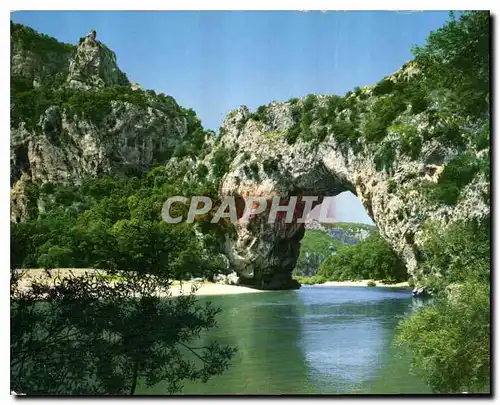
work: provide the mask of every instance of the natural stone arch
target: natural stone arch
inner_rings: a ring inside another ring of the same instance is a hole
[[[460,200],[454,205],[431,202],[423,195],[421,184],[436,183],[445,165],[457,155],[457,151],[434,140],[424,142],[417,156],[409,156],[395,144],[389,168],[380,167],[380,158],[391,138],[396,140],[402,134],[390,133],[380,142],[369,142],[363,134],[363,119],[356,125],[357,136],[354,141],[339,140],[337,134],[328,127],[321,124],[321,111],[328,102],[329,96],[317,96],[313,107],[309,110],[312,117],[310,130],[313,134],[310,141],[299,138],[294,142],[287,141],[287,133],[297,125],[294,108],[303,107],[304,100],[282,103],[275,102],[253,114],[244,106],[230,113],[223,124],[218,148],[225,148],[232,157],[229,170],[222,180],[220,195],[280,197],[285,199],[293,195],[334,196],[344,191],[350,191],[357,196],[382,235],[405,264],[410,275],[416,276],[422,256],[423,224],[428,220],[437,220],[445,225],[452,221],[482,217],[490,211],[480,194],[487,189],[489,183],[479,175],[464,189]],[[235,237],[227,239],[226,252],[232,267],[239,275],[243,283],[266,289],[293,288],[299,286],[290,276],[299,255],[300,241],[304,233],[303,225],[292,223],[280,228],[268,223],[264,216],[257,216],[246,223],[237,223]],[[368,111],[374,98],[373,88],[366,88],[361,95],[350,95],[351,103],[362,103],[364,111]],[[429,126],[429,117],[423,112],[417,117],[401,112],[400,120],[418,120],[414,124],[420,130]],[[338,112],[349,119],[349,110]],[[400,80],[404,72],[394,75],[394,80]]]
[[[298,206],[302,196],[315,196],[319,198],[315,205],[321,203],[324,197],[334,196],[349,190],[360,199],[372,219],[380,226],[377,216],[377,210],[387,204],[383,190],[376,190],[377,178],[375,168],[364,167],[364,172],[359,169],[333,150],[323,153],[315,148],[307,153],[300,153],[301,143],[287,148],[284,144],[278,149],[284,152],[281,157],[280,170],[275,173],[266,173],[259,163],[259,180],[247,176],[244,168],[247,163],[238,161],[241,151],[234,160],[235,168],[226,176],[221,189],[221,195],[252,196],[261,196],[268,199],[268,212],[272,197],[279,197],[284,200],[292,196],[298,196]],[[267,215],[263,214],[254,217],[247,223],[237,223],[237,239],[229,242],[227,251],[230,261],[240,276],[243,283],[255,285],[260,288],[291,288],[299,286],[291,278],[291,274],[298,258],[301,240],[305,232],[304,224],[300,224],[295,221],[290,224],[273,223],[269,225]],[[268,158],[272,158],[272,152],[268,149],[269,155],[262,155],[264,161]],[[372,208],[374,198],[377,209],[375,213]],[[259,137],[258,132],[251,131],[252,135]],[[248,144],[258,144],[255,139]],[[247,146],[239,144],[240,150]]]

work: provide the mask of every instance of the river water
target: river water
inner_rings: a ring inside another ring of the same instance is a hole
[[[399,320],[410,314],[419,301],[412,298],[410,290],[399,288],[367,287],[345,287],[303,286],[300,290],[270,292],[224,296],[201,297],[202,301],[209,300],[224,311],[218,315],[219,328],[206,334],[203,340],[214,340],[237,347],[238,351],[231,361],[232,365],[223,375],[212,377],[207,383],[186,382],[182,394],[362,394],[431,393],[430,389],[409,371],[409,359],[392,346],[395,328]],[[136,394],[166,394],[162,383],[152,387],[139,387]]]

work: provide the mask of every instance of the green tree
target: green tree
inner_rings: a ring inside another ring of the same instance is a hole
[[[226,369],[235,349],[212,342],[205,347],[192,347],[192,340],[199,337],[201,330],[216,327],[215,317],[219,311],[210,305],[200,306],[192,294],[172,299],[165,299],[158,295],[158,291],[168,291],[169,283],[157,277],[133,276],[121,272],[121,280],[111,284],[97,274],[78,277],[65,278],[52,285],[34,283],[29,290],[19,288],[15,274],[11,280],[11,389],[25,394],[134,394],[137,384],[141,382],[149,386],[166,381],[169,393],[179,392],[182,388],[182,382],[187,379],[205,381],[211,376],[222,373]]]
[[[338,281],[371,279],[389,282],[398,282],[407,280],[408,276],[406,269],[400,258],[395,254],[389,245],[378,233],[374,233],[363,241],[353,246],[346,245],[337,249],[336,254],[328,257],[321,265],[317,274],[324,277],[329,280]]]
[[[463,11],[458,19],[451,13],[449,22],[441,28],[431,33],[423,47],[415,47],[414,52],[418,65],[422,70],[425,86],[428,92],[439,92],[447,103],[453,114],[469,115],[475,118],[481,118],[488,115],[489,95],[490,20],[489,11]]]
[[[90,248],[95,259],[101,258],[94,267],[106,270],[106,277],[95,274],[78,277],[68,277],[48,285],[36,283],[29,289],[20,288],[13,277],[13,291],[11,295],[11,365],[12,389],[25,393],[76,394],[134,394],[139,379],[149,386],[165,380],[171,393],[181,391],[183,379],[204,381],[226,369],[235,349],[213,343],[201,348],[192,347],[191,341],[203,330],[216,327],[215,317],[219,311],[209,305],[200,306],[193,295],[166,300],[172,277],[180,277],[190,271],[193,265],[204,265],[197,257],[200,247],[191,228],[159,222],[131,220],[120,220],[110,229],[98,226],[91,229]],[[46,267],[60,264],[61,257],[69,253],[63,249],[53,245],[41,258],[46,259]]]
[[[52,201],[43,217],[11,225],[11,266],[15,269],[41,266],[47,269],[54,267],[96,268],[105,270],[105,276],[98,274],[52,280],[52,285],[36,283],[28,289],[19,287],[17,274],[12,272],[11,301],[11,367],[12,389],[25,393],[78,394],[127,394],[135,392],[138,382],[152,385],[164,380],[170,393],[181,391],[183,379],[203,381],[226,370],[235,348],[219,346],[216,342],[196,349],[192,344],[202,330],[215,327],[218,310],[208,306],[199,306],[192,295],[168,300],[168,292],[172,279],[184,279],[199,275],[210,276],[221,271],[225,265],[218,254],[222,231],[217,224],[201,222],[193,224],[167,224],[160,217],[162,205],[168,195],[177,195],[181,192],[212,195],[215,191],[211,183],[182,184],[183,167],[173,170],[158,168],[139,178],[120,179],[106,178],[85,180],[80,186],[64,186],[44,187],[41,196],[48,201]],[[204,237],[199,237],[194,229],[202,229]],[[72,209],[83,203],[81,211]]]
[[[488,217],[479,222],[458,222],[445,228],[436,224],[429,224],[426,228],[426,240],[422,248],[424,254],[421,272],[426,275],[428,286],[433,292],[433,301],[399,325],[396,342],[399,346],[409,349],[412,354],[412,369],[437,392],[453,393],[463,391],[488,391],[490,380],[490,251],[490,222]]]
[[[441,298],[409,318],[398,327],[397,344],[409,349],[412,354],[412,369],[418,375],[438,393],[478,392],[483,391],[489,392],[490,376],[490,291],[489,284],[467,281],[454,291],[450,292],[451,296],[447,298]]]

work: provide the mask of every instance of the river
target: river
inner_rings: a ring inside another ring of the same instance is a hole
[[[237,347],[238,351],[231,361],[232,365],[223,375],[212,377],[207,383],[195,382],[185,382],[182,394],[394,394],[431,393],[430,389],[416,377],[409,373],[409,358],[403,357],[392,345],[396,325],[400,319],[406,316],[419,301],[412,298],[410,290],[399,288],[367,287],[343,287],[303,286],[300,290],[224,296],[200,297],[201,301],[209,300],[224,311],[218,315],[219,328],[207,333],[204,337]],[[147,388],[140,385],[136,394],[166,394],[162,384]]]

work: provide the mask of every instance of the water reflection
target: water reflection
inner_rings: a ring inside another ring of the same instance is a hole
[[[392,344],[395,326],[410,308],[411,296],[408,291],[399,289],[347,288],[321,287],[317,288],[304,288],[301,296],[307,309],[301,318],[303,333],[301,342],[311,373],[308,380],[315,383],[317,391],[324,393],[374,392],[374,382],[389,369],[394,369],[397,357]],[[407,362],[402,362],[404,368],[403,377],[409,379]],[[399,391],[398,382],[393,380],[392,386]],[[384,385],[385,393],[390,392],[390,387]],[[419,385],[418,392],[424,388]]]
[[[304,287],[297,291],[286,291],[203,298],[222,308],[223,312],[218,316],[219,328],[204,335],[202,341],[215,340],[238,347],[239,351],[233,359],[231,368],[222,375],[211,378],[206,384],[186,382],[183,394],[233,394],[238,393],[253,394],[374,393],[424,393],[430,390],[415,377],[409,375],[409,359],[401,359],[392,345],[395,325],[404,315],[413,311],[411,291],[400,289],[360,287]],[[140,387],[137,393],[162,394],[166,392],[160,384],[151,388]]]
[[[202,344],[215,339],[223,344],[229,344],[237,347],[238,351],[232,361],[232,366],[224,375],[213,377],[205,384],[186,382],[183,392],[191,394],[262,393],[276,394],[301,390],[307,390],[307,386],[297,387],[297,381],[307,384],[307,367],[304,360],[304,355],[298,345],[301,334],[300,316],[302,301],[292,290],[291,291],[249,294],[243,296],[233,296],[202,298],[202,301],[211,300],[216,307],[221,307],[223,311],[218,318],[219,328],[204,335]],[[162,393],[161,384],[151,389],[142,389],[140,393]]]

